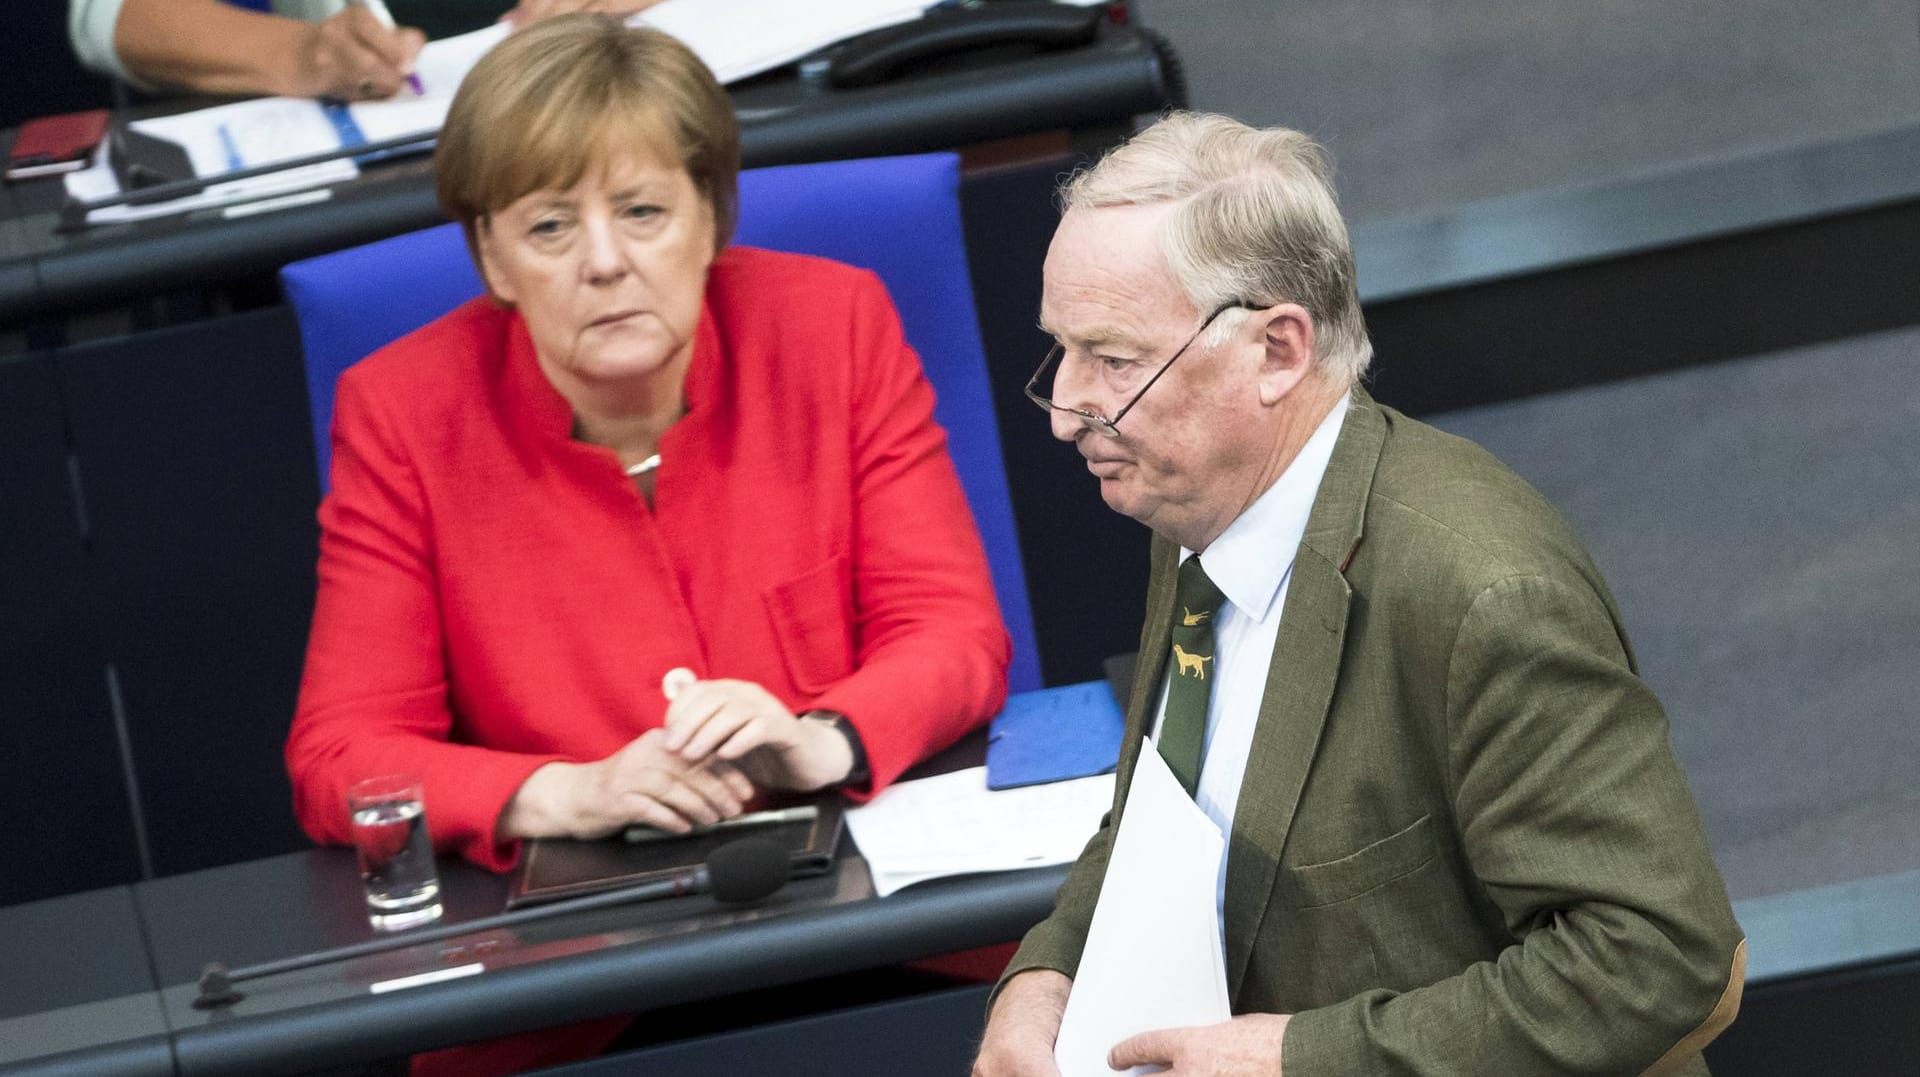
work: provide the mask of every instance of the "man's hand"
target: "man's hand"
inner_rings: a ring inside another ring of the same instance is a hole
[[[502,20],[519,27],[551,16],[583,11],[610,14],[629,15],[653,6],[662,0],[523,0],[503,16]]]
[[[828,723],[801,719],[758,683],[728,679],[696,680],[685,670],[674,670],[663,680],[663,691],[670,701],[665,717],[666,747],[690,765],[710,761],[738,766],[760,788],[805,792],[845,781],[853,766],[853,753],[846,737]]]
[[[972,1077],[1059,1077],[1053,1052],[1072,983],[1071,978],[1051,969],[1031,969],[1015,975],[1002,989],[990,1015],[972,1071]]]
[[[1133,1036],[1116,1045],[1109,1053],[1108,1064],[1118,1072],[1142,1065],[1159,1065],[1174,1077],[1281,1077],[1282,1042],[1291,1015],[1247,1014],[1214,1025],[1158,1030]]]
[[[282,91],[290,96],[329,97],[344,100],[363,100],[387,98],[398,92],[425,42],[425,35],[415,28],[388,28],[364,6],[353,4],[322,22],[304,26],[298,52],[296,69],[290,73],[291,84]]]
[[[665,747],[665,732],[650,730],[605,759],[587,764],[550,763],[534,771],[515,794],[502,814],[496,830],[502,839],[541,837],[603,838],[637,822],[678,834],[740,814],[754,790],[751,782],[736,768],[724,762],[689,763]]]

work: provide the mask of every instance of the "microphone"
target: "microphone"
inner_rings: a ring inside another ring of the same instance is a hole
[[[787,847],[767,836],[752,836],[729,842],[714,850],[703,865],[690,873],[698,880],[704,876],[705,887],[722,904],[749,904],[763,900],[782,888],[791,876],[791,860]]]
[[[663,879],[472,920],[231,970],[220,962],[209,962],[199,979],[199,994],[192,1004],[196,1009],[209,1010],[231,1005],[245,996],[232,985],[245,981],[475,933],[526,924],[563,915],[641,901],[709,893],[723,904],[750,904],[766,899],[783,887],[791,876],[791,856],[784,845],[767,836],[751,836],[729,842],[714,850],[703,864]]]

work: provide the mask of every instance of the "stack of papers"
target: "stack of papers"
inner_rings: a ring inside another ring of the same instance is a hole
[[[478,59],[508,34],[508,27],[498,26],[427,44],[418,58],[414,85],[390,100],[341,105],[294,98],[261,98],[129,123],[134,130],[180,145],[197,177],[209,177],[352,146],[412,135],[429,135],[439,131],[459,84]],[[110,206],[88,212],[90,224],[121,223],[208,207],[271,199],[302,191],[320,197],[319,188],[356,177],[359,170],[353,158],[340,159],[207,187],[202,192],[158,203]],[[122,193],[118,179],[103,152],[91,167],[65,177],[68,194],[80,202],[93,202]]]
[[[1145,1031],[1219,1023],[1230,1018],[1221,929],[1216,909],[1216,883],[1225,843],[1220,829],[1185,792],[1149,738],[1140,754],[1056,1042],[1055,1058],[1061,1077],[1111,1077],[1107,1054],[1120,1041]],[[1137,1066],[1130,1074],[1160,1072]]]
[[[1013,870],[1067,863],[1077,858],[1112,803],[1114,777],[1110,774],[998,792],[988,791],[984,766],[930,778],[895,784],[863,807],[848,810],[844,820],[869,865],[876,893],[884,897],[914,883],[952,875]]]
[[[183,147],[196,176],[208,176],[306,155],[339,145],[339,135],[320,106],[312,102],[271,97],[149,120],[134,121],[130,126]],[[121,223],[307,190],[355,177],[359,170],[351,159],[342,159],[211,186],[197,193],[157,203],[109,206],[88,212],[89,224]],[[119,195],[122,188],[103,150],[89,168],[65,176],[67,194],[80,202],[91,202]]]

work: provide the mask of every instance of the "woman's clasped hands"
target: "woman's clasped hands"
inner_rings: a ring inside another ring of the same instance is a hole
[[[679,667],[663,677],[663,690],[670,702],[665,718],[666,746],[687,761],[710,760],[740,768],[760,789],[805,792],[835,784],[847,778],[855,760],[849,742],[831,723],[796,716],[761,685],[744,680],[724,679],[699,680],[691,671]]]
[[[549,763],[534,771],[510,800],[497,825],[501,839],[561,837],[589,840],[611,836],[630,825],[643,824],[679,834],[741,814],[757,791],[811,791],[845,779],[853,764],[852,746],[831,723],[797,717],[763,687],[752,682],[728,679],[703,680],[682,667],[663,677],[662,690],[669,701],[664,726],[642,734],[605,759],[587,763]]]

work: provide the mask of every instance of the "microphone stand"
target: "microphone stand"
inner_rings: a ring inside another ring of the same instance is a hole
[[[233,987],[235,983],[447,939],[467,934],[518,926],[576,912],[590,911],[637,901],[690,895],[711,890],[711,874],[705,864],[666,879],[521,909],[479,919],[408,932],[323,951],[229,970],[222,962],[209,962],[198,980],[199,994],[191,1004],[197,1009],[208,1010],[229,1006],[245,996]],[[748,900],[759,900],[771,894],[771,890]],[[773,889],[777,890],[786,881],[783,877]]]

